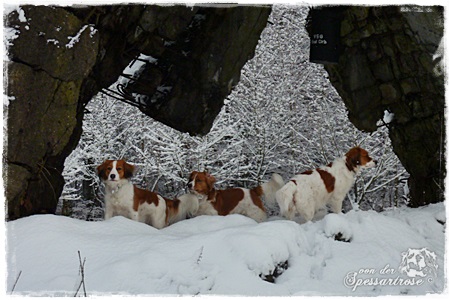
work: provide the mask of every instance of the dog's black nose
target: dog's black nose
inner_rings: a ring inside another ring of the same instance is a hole
[[[116,176],[115,174],[110,174],[110,179],[114,180]]]

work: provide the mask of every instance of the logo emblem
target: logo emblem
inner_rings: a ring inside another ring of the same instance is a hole
[[[437,256],[434,252],[427,249],[428,248],[414,249],[409,248],[406,252],[401,253],[401,262],[397,268],[392,268],[388,263],[382,269],[370,268],[360,268],[360,270],[348,272],[344,279],[344,285],[354,291],[359,287],[390,286],[403,286],[407,287],[420,286],[427,281],[430,283],[437,277],[438,266],[437,261]]]
[[[402,253],[402,259],[399,268],[399,272],[406,275],[411,278],[437,277],[437,271],[438,267],[436,254],[426,248],[420,249],[409,249],[405,252]]]

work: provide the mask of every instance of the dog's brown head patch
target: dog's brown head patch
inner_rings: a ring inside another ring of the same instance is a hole
[[[206,172],[199,172],[196,171],[192,172],[189,178],[188,186],[191,191],[195,191],[196,193],[204,195],[208,195],[208,193],[214,189],[214,184],[217,180],[212,175]]]
[[[118,177],[117,180],[122,179],[127,179],[132,177],[134,173],[134,166],[130,164],[129,164],[124,160],[107,160],[97,167],[97,171],[98,175],[101,179],[106,180],[110,179],[110,175],[112,171],[115,175],[117,173]]]
[[[346,158],[346,165],[349,171],[354,171],[360,166],[364,167],[365,166],[369,165],[371,163],[375,164],[375,161],[371,158],[366,150],[362,148],[358,147],[354,147],[348,151],[345,156]]]

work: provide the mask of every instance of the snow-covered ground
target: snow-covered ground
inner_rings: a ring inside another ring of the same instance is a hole
[[[378,213],[371,211],[351,211],[345,215],[328,214],[324,218],[304,224],[273,218],[259,224],[241,215],[219,216],[202,216],[180,222],[161,230],[120,217],[98,222],[87,222],[60,216],[48,215],[34,216],[7,223],[7,292],[16,295],[33,295],[66,296],[74,295],[81,282],[79,253],[84,263],[84,281],[87,295],[119,294],[124,295],[260,295],[366,295],[442,293],[446,286],[444,258],[445,252],[445,205],[442,203],[416,209],[404,208]],[[262,280],[260,274],[268,274],[287,261],[288,268],[272,283]],[[347,242],[334,240],[334,235],[340,233]],[[401,273],[400,266],[411,271]],[[402,257],[409,262],[402,265]]]

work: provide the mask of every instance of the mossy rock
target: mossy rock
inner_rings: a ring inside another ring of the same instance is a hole
[[[20,61],[37,68],[43,70],[53,77],[66,81],[78,80],[87,76],[96,61],[98,50],[98,44],[99,36],[94,27],[88,24],[84,24],[76,17],[63,8],[39,6],[22,6],[27,22],[22,22],[12,14],[10,16],[9,26],[18,29],[20,32],[19,37],[13,41],[13,47],[10,48],[10,54],[13,61]]]
[[[23,64],[13,63],[8,67],[9,80],[7,88],[9,96],[15,97],[8,107],[8,151],[7,156],[10,161],[19,162],[34,168],[39,161],[46,155],[56,155],[60,153],[67,143],[76,125],[76,112],[81,81],[65,82],[56,79],[41,71],[35,71],[31,68]],[[25,145],[34,145],[29,148]]]

